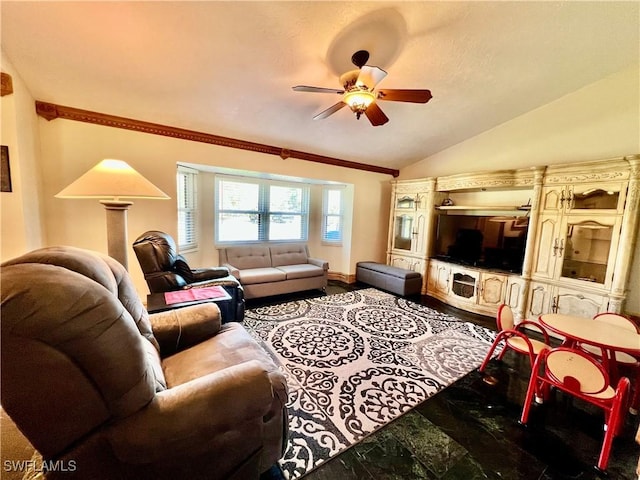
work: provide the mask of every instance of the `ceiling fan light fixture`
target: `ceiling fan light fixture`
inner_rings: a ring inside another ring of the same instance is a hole
[[[344,93],[343,100],[358,117],[368,108],[370,104],[374,101],[375,97],[374,93],[368,90],[364,89],[355,89]]]
[[[385,125],[390,120],[378,105],[377,100],[417,103],[427,103],[432,97],[430,90],[400,89],[394,89],[374,90],[378,84],[388,73],[379,67],[365,64],[369,57],[368,51],[359,50],[352,57],[352,63],[359,68],[345,72],[338,78],[343,88],[341,90],[329,88],[300,85],[293,87],[293,91],[305,92],[330,93],[342,95],[342,100],[314,116],[314,120],[327,118],[342,108],[347,105],[356,115],[357,120],[364,114],[373,126]]]

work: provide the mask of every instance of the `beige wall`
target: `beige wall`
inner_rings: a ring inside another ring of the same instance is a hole
[[[8,146],[9,151],[12,192],[0,192],[0,213],[2,234],[0,238],[0,258],[6,259],[41,246],[45,240],[41,222],[40,173],[37,164],[39,152],[39,141],[36,128],[37,122],[33,99],[25,87],[20,77],[3,54],[2,59],[2,71],[11,75],[15,93],[0,97],[1,123],[0,144]]]
[[[640,72],[637,67],[624,70],[474,137],[401,170],[399,178],[404,179],[446,175],[478,171],[520,168],[612,158],[640,153]],[[625,308],[627,312],[640,316],[640,239],[636,243],[630,277],[629,292]]]
[[[57,199],[54,195],[104,158],[122,159],[171,196],[171,200],[136,200],[128,213],[128,245],[145,230],[156,229],[165,231],[176,237],[176,166],[178,162],[265,172],[347,184],[346,198],[353,206],[346,219],[350,224],[342,247],[322,245],[319,239],[320,232],[317,226],[311,227],[309,244],[312,255],[329,260],[331,272],[347,275],[355,273],[355,263],[361,260],[385,261],[387,222],[390,198],[390,176],[292,159],[283,160],[273,156],[59,119],[48,122],[35,114],[35,101],[3,53],[2,71],[12,76],[15,93],[2,97],[2,145],[8,145],[10,151],[13,192],[0,194],[2,229],[0,233],[0,260],[6,260],[42,246],[57,245],[71,245],[107,253],[105,210],[97,200],[86,199],[79,200]],[[218,260],[213,243],[213,218],[210,210],[201,217],[202,249],[190,255],[195,261],[194,266],[216,265]],[[129,247],[129,268],[139,293],[144,297],[148,291],[133,250]],[[200,188],[202,202],[213,202],[213,189]],[[312,202],[321,202],[321,187],[313,187]],[[212,184],[213,175],[203,175],[201,185]],[[315,207],[312,220],[318,220],[319,211]]]
[[[344,274],[354,273],[356,261],[367,259],[383,261],[385,257],[387,220],[390,192],[390,176],[290,159],[283,160],[278,157],[256,153],[59,119],[49,122],[39,117],[38,126],[42,147],[41,167],[43,176],[47,180],[42,188],[42,196],[45,200],[44,217],[48,245],[65,244],[106,252],[106,233],[104,208],[95,200],[74,200],[53,198],[56,193],[104,158],[114,158],[124,160],[170,196],[171,200],[136,200],[128,215],[129,246],[139,234],[151,229],[163,230],[176,237],[176,162],[259,171],[353,184],[354,200],[353,231],[351,241],[337,251],[336,247],[324,246],[317,242],[311,246],[312,255],[330,260],[330,270]],[[217,253],[212,245],[212,218],[203,218],[201,225],[204,242],[200,253],[189,256],[198,262],[193,266],[217,265]],[[133,250],[129,247],[129,268],[139,292],[145,296],[147,289]],[[211,191],[201,192],[203,201],[212,201]]]
[[[404,179],[438,176],[489,170],[525,168],[533,166],[546,165],[604,159],[640,153],[640,72],[637,67],[624,70],[567,95],[559,99],[440,152],[401,170],[399,178]]]

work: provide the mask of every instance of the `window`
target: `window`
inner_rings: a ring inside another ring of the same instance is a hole
[[[196,227],[197,205],[197,193],[196,188],[197,176],[197,172],[183,167],[178,167],[177,178],[177,200],[178,222],[178,242],[179,250],[197,249],[197,234]]]
[[[337,188],[327,187],[323,189],[323,206],[322,241],[328,243],[342,245],[343,233],[343,188]]]
[[[309,191],[308,185],[278,182],[271,180],[218,176],[216,180],[216,243],[287,241],[307,240]]]

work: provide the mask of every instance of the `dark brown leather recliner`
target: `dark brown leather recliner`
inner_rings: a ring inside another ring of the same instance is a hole
[[[8,261],[1,265],[1,391],[2,407],[47,463],[64,467],[47,473],[45,478],[102,479],[256,479],[282,456],[287,439],[287,383],[277,366],[239,322],[221,325],[219,308],[212,302],[150,315],[146,312],[125,269],[115,260],[95,252],[69,247],[48,247]]]
[[[245,306],[244,291],[239,281],[231,275],[227,267],[215,267],[191,269],[182,255],[178,255],[175,240],[169,235],[160,231],[147,231],[138,237],[132,244],[151,294],[156,293],[178,290],[186,288],[220,285],[231,295],[232,302],[220,304],[224,321],[242,321],[244,317]]]

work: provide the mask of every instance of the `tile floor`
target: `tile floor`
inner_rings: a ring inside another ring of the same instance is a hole
[[[601,476],[593,468],[600,450],[602,435],[602,415],[599,409],[557,394],[555,400],[533,408],[528,428],[518,424],[530,371],[528,360],[523,356],[509,351],[501,362],[493,360],[486,371],[499,380],[495,387],[482,382],[482,374],[474,371],[359,443],[304,476],[304,480],[411,479],[473,480],[478,479],[606,479],[637,480],[635,470],[640,452],[640,447],[634,440],[640,417],[628,415],[623,432],[614,442],[607,476]],[[495,329],[495,319],[458,310],[424,295],[413,300],[464,319]],[[300,295],[249,301],[246,308],[318,294],[308,293]],[[366,286],[330,282],[327,294],[339,293]],[[275,468],[263,475],[263,480],[282,479],[279,469]]]

